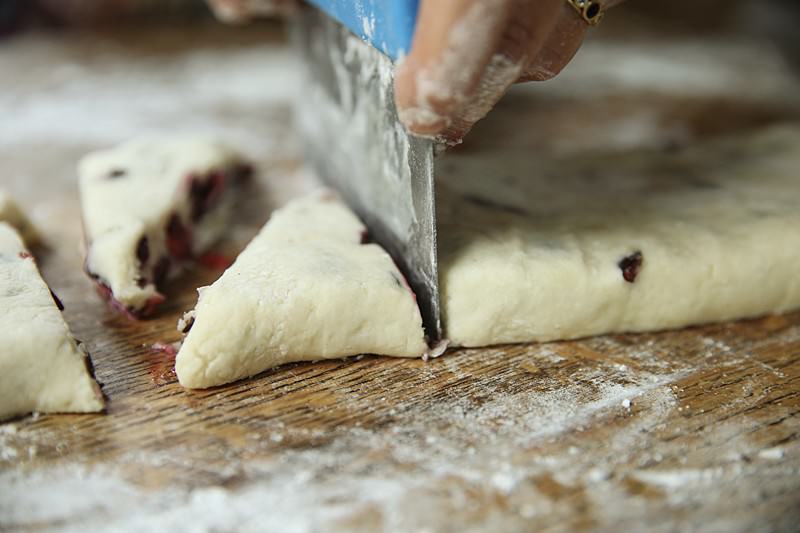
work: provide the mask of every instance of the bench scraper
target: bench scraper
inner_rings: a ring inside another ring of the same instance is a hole
[[[398,118],[394,102],[393,85],[394,62],[409,50],[417,14],[418,0],[309,0],[316,8],[303,8],[292,20],[292,38],[306,68],[306,78],[297,102],[296,119],[309,159],[322,179],[338,191],[369,228],[371,237],[391,254],[416,294],[428,339],[432,343],[441,339],[434,188],[434,142],[408,134]]]

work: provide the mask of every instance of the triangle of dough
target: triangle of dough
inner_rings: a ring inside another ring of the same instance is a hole
[[[253,171],[234,150],[220,143],[198,138],[152,137],[132,140],[107,150],[90,153],[81,160],[78,170],[84,229],[87,246],[85,269],[114,308],[131,317],[150,315],[165,297],[158,291],[166,279],[180,270],[186,262],[206,251],[224,233],[233,210],[235,196]]]
[[[271,219],[226,272],[212,286],[199,289],[199,298],[188,333],[177,356],[175,372],[184,387],[201,388],[222,384],[253,375],[286,362],[337,358],[364,353],[404,357],[420,357],[428,351],[419,309],[414,295],[389,255],[377,244],[362,244],[367,229],[346,206],[331,193],[323,191],[295,201],[274,213]]]
[[[103,410],[104,402],[100,389],[90,373],[88,356],[71,335],[47,285],[40,276],[32,255],[26,249],[18,233],[8,223],[0,222],[0,420],[34,411],[41,412],[93,412]]]

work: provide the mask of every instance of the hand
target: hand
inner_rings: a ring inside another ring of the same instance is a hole
[[[559,73],[573,57],[582,43],[588,24],[566,0],[421,0],[411,52],[398,64],[395,81],[395,97],[400,119],[411,132],[422,136],[433,137],[451,144],[457,144],[476,122],[486,115],[514,82],[547,80]],[[224,20],[235,22],[245,21],[254,16],[281,14],[291,11],[298,4],[297,0],[208,0],[217,15]],[[623,0],[595,0],[605,10]]]
[[[411,132],[457,144],[475,123],[486,115],[514,82],[547,80],[558,74],[572,58],[580,46],[589,25],[566,0],[421,0],[411,53],[398,64],[395,81],[395,96],[400,118]],[[599,0],[604,9],[621,0]]]

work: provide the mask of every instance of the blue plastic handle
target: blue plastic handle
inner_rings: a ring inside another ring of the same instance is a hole
[[[365,41],[395,60],[399,57],[408,53],[410,49],[416,20],[419,0],[308,0],[313,4],[337,20]]]

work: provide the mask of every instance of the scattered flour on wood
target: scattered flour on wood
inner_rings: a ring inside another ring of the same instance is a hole
[[[646,413],[641,422],[647,429],[666,417],[676,403],[667,384],[680,377],[672,374],[637,384],[605,384],[594,387],[571,385],[545,393],[527,392],[500,394],[478,406],[460,397],[432,404],[425,412],[404,411],[386,430],[342,429],[331,443],[317,448],[284,451],[274,458],[243,461],[233,454],[207,466],[210,476],[206,486],[176,483],[157,489],[140,487],[134,475],[144,465],[169,471],[199,468],[179,450],[126,452],[112,464],[59,466],[28,471],[22,466],[0,472],[0,510],[4,525],[60,524],[59,529],[72,532],[101,526],[132,532],[166,527],[174,531],[233,529],[240,531],[314,531],[370,508],[378,513],[385,530],[418,526],[410,509],[442,500],[441,486],[451,491],[479,491],[486,498],[495,493],[511,499],[530,478],[545,473],[556,475],[565,483],[602,483],[613,464],[601,469],[589,463],[576,446],[570,465],[547,446],[600,419],[617,415],[623,398],[640,398]],[[278,425],[265,435],[253,435],[255,446],[274,446],[291,439],[295,430]],[[509,520],[546,511],[541,502],[530,502]],[[643,440],[638,425],[632,432],[623,428],[626,449]],[[518,453],[544,447],[540,457],[519,462]],[[378,462],[368,459],[376,454],[382,458]],[[462,496],[466,501],[473,496],[466,492]]]

